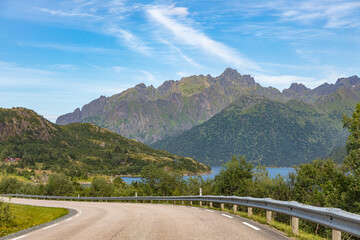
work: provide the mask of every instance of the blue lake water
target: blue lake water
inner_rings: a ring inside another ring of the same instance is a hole
[[[271,178],[275,178],[278,174],[279,175],[283,177],[288,177],[290,172],[294,172],[295,171],[294,168],[288,167],[280,167],[278,168],[266,168]],[[202,175],[202,177],[204,180],[208,179],[212,179],[220,172],[221,168],[220,166],[215,166],[211,167],[213,171],[210,175]],[[139,177],[124,177],[122,178],[125,182],[130,184],[133,181],[139,181],[142,179]],[[186,180],[190,177],[188,176],[184,176],[186,177],[182,177]]]

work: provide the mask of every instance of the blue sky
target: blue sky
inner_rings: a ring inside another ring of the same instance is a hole
[[[30,108],[52,121],[58,116],[71,111],[102,95],[110,96],[142,82],[156,87],[166,80],[177,80],[184,76],[203,74],[219,75],[227,67],[236,68],[241,74],[251,74],[262,86],[272,86],[280,89],[287,88],[293,82],[300,82],[311,88],[315,87],[324,82],[334,83],[339,78],[360,74],[360,2],[355,0],[351,1],[329,0],[306,1],[220,1],[214,0],[184,1],[68,0],[2,0],[0,6],[0,106],[7,108],[19,106]]]

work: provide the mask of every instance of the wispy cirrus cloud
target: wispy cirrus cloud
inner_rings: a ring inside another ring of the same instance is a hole
[[[314,24],[316,23],[325,28],[349,28],[360,27],[358,19],[360,14],[360,2],[355,0],[317,0],[319,1],[306,0],[292,1],[276,0],[271,2],[255,1],[245,1],[239,3],[235,2],[236,9],[245,13],[250,17],[254,16],[265,15],[277,18],[278,21],[289,22],[295,22],[299,24],[306,25]]]
[[[157,81],[152,73],[149,72],[144,70],[140,70],[145,76],[146,77],[145,80],[147,82],[154,83],[158,82]]]
[[[28,46],[38,48],[43,48],[59,50],[82,53],[85,52],[103,54],[118,54],[124,52],[122,51],[117,49],[113,49],[96,47],[91,47],[76,45],[55,44],[53,43],[39,43],[23,42],[19,42],[18,45],[23,46]]]
[[[219,42],[212,39],[203,33],[189,25],[180,22],[177,18],[185,18],[188,14],[187,8],[179,8],[172,5],[148,5],[145,9],[150,19],[157,23],[164,28],[170,31],[176,39],[178,41],[189,46],[202,50],[204,53],[209,54],[222,60],[234,66],[243,70],[260,70],[258,65],[235,50]]]
[[[50,68],[60,70],[77,70],[78,68],[79,67],[73,64],[53,64],[49,66]]]
[[[170,48],[176,52],[176,54],[180,55],[183,60],[184,60],[188,63],[195,67],[202,68],[204,68],[204,66],[203,66],[197,62],[196,61],[185,54],[184,54],[182,50],[171,43],[170,42],[163,39],[160,39],[160,43],[161,42],[166,45],[170,47]]]
[[[359,16],[360,5],[360,1],[300,1],[290,5],[284,6],[280,9],[279,15],[283,21],[294,21],[307,24],[316,21],[324,21],[323,27],[327,28],[356,27],[360,26],[359,22],[355,16]]]
[[[74,11],[69,12],[58,10],[53,10],[45,8],[36,8],[37,10],[42,12],[51,14],[52,15],[63,17],[89,17],[99,19],[103,18],[102,17],[94,15],[94,14],[87,13],[83,13]]]
[[[139,38],[132,33],[128,31],[121,28],[112,26],[112,27],[107,28],[105,31],[107,34],[115,36],[118,39],[123,42],[131,49],[142,54],[146,55],[150,55],[151,49],[150,47],[146,46],[146,44]]]
[[[53,72],[45,70],[30,67],[26,67],[10,62],[1,62],[0,60],[0,70],[5,70],[9,72],[13,72],[19,74],[25,73],[26,74],[35,74],[48,75],[52,75],[53,73]]]

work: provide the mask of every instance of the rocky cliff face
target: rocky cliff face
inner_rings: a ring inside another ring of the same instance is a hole
[[[109,129],[129,138],[135,139],[145,143],[152,143],[161,139],[165,136],[172,136],[187,130],[207,120],[219,112],[236,99],[242,94],[253,93],[264,95],[273,99],[283,99],[284,97],[277,89],[271,88],[263,88],[249,75],[241,75],[236,70],[228,68],[219,77],[213,77],[209,75],[204,75],[185,77],[178,81],[167,81],[157,88],[140,84],[121,93],[108,98],[103,96],[83,106],[81,110],[77,109],[72,113],[66,114],[58,118],[56,123],[63,125],[76,122],[90,122]]]
[[[309,103],[315,103],[321,96],[333,93],[340,88],[359,83],[360,79],[356,77],[344,78],[340,79],[334,84],[324,84],[312,90],[301,84],[293,84],[282,92],[272,87],[263,87],[259,84],[249,75],[242,75],[233,69],[228,68],[219,76],[215,77],[202,75],[185,77],[178,81],[170,80],[165,82],[157,88],[140,84],[121,93],[108,97],[103,96],[83,106],[81,110],[77,109],[72,113],[65,114],[57,119],[56,123],[63,125],[76,122],[85,122],[92,123],[118,133],[128,138],[135,139],[146,144],[150,144],[160,140],[165,137],[179,134],[208,120],[242,95],[248,94],[264,96],[272,100],[285,101],[292,99],[297,99]]]
[[[48,121],[43,118],[32,111],[24,108],[4,109],[0,108],[0,142],[6,141],[8,139],[14,136],[20,136],[24,133],[31,134],[34,138],[49,141],[52,137],[58,130],[55,126]]]

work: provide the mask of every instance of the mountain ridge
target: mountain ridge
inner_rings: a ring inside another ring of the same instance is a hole
[[[67,124],[71,122],[85,122],[92,123],[123,135],[129,138],[148,144],[155,144],[169,138],[180,135],[208,121],[243,95],[261,95],[273,101],[291,104],[299,109],[333,118],[341,125],[342,113],[351,114],[356,102],[360,100],[360,79],[356,76],[345,78],[340,78],[333,84],[325,83],[311,89],[300,83],[292,83],[290,87],[281,91],[272,87],[263,87],[250,75],[242,75],[234,69],[228,68],[216,78],[209,75],[196,75],[184,77],[179,80],[168,80],[156,88],[152,85],[148,86],[142,83],[110,97],[103,96],[77,109],[72,113],[61,116],[56,120],[58,124]]]

